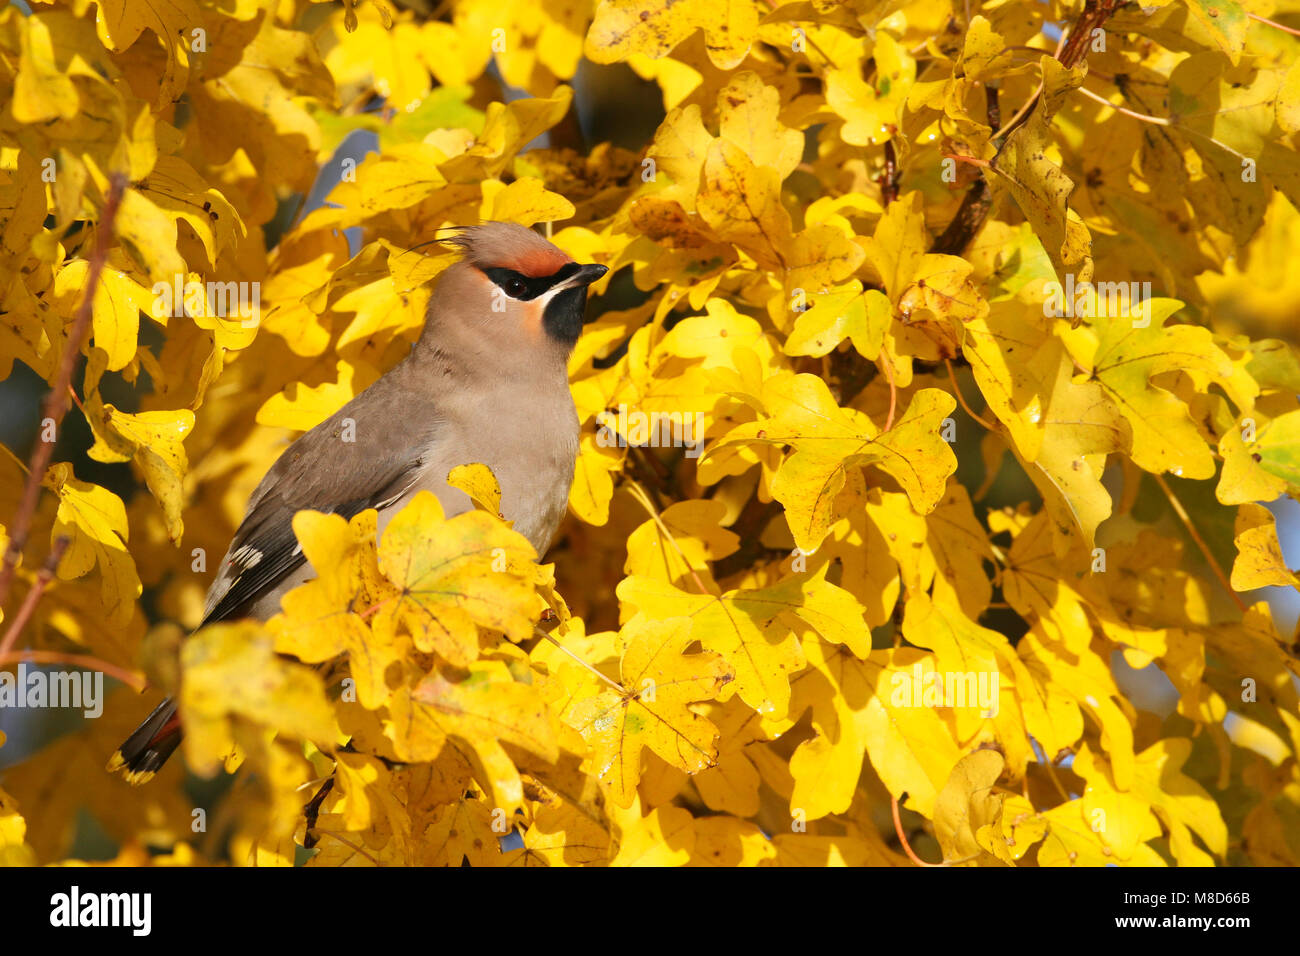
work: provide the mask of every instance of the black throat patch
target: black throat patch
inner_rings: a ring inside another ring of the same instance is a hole
[[[543,315],[543,327],[550,338],[571,349],[581,335],[587,297],[587,284],[582,284],[556,293],[547,303]],[[582,267],[575,263],[568,263],[549,276],[531,277],[514,270],[498,267],[482,269],[483,273],[507,295],[518,301],[531,301],[541,296],[578,273]]]
[[[547,304],[543,316],[543,326],[547,334],[554,340],[570,348],[576,343],[581,334],[584,318],[588,287],[583,285],[558,292]]]

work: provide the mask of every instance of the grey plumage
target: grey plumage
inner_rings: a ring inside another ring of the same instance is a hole
[[[446,475],[455,465],[482,462],[492,469],[503,489],[502,512],[543,555],[563,515],[577,453],[577,422],[564,363],[572,344],[538,336],[534,348],[512,348],[513,320],[545,307],[528,301],[524,309],[493,311],[485,269],[506,268],[518,258],[537,257],[539,269],[559,270],[570,260],[533,231],[503,223],[467,229],[453,240],[466,249],[466,260],[447,269],[431,302],[425,331],[406,359],[337,412],[296,440],[278,459],[256,489],[206,599],[204,622],[243,616],[266,618],[277,612],[280,596],[310,577],[290,524],[296,510],[311,509],[351,516],[368,508],[379,509],[379,530],[420,489],[436,493],[449,517],[469,509],[469,498],[446,484]]]
[[[350,517],[369,507],[379,510],[379,533],[415,492],[426,489],[437,495],[449,517],[472,507],[468,497],[446,484],[447,473],[456,465],[480,462],[491,467],[502,489],[502,513],[541,555],[546,551],[564,514],[577,454],[578,421],[568,386],[566,362],[580,330],[587,286],[607,272],[604,266],[578,266],[547,240],[520,226],[492,223],[464,230],[452,240],[464,248],[465,258],[445,270],[431,299],[425,329],[408,357],[333,415],[292,442],[259,483],[208,592],[203,623],[248,616],[265,620],[279,611],[280,597],[314,575],[293,535],[292,519],[297,510],[312,509]],[[156,711],[110,761],[110,769],[125,768],[133,783],[146,780],[176,746],[180,730],[165,706]],[[160,728],[171,728],[175,738],[159,739]]]

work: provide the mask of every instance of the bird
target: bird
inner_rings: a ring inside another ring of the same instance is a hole
[[[579,264],[537,232],[517,224],[492,222],[462,228],[436,240],[457,246],[462,256],[443,271],[430,298],[424,327],[408,356],[339,410],[288,445],[258,484],[208,591],[200,627],[226,619],[273,617],[285,592],[316,576],[294,535],[291,519],[304,508],[347,517],[376,508],[379,533],[411,497],[424,490],[436,494],[448,518],[473,508],[469,496],[447,484],[448,471],[461,464],[484,463],[493,471],[501,490],[501,513],[541,556],[547,551],[566,509],[578,451],[579,424],[568,381],[567,361],[582,332],[589,286],[609,272],[604,264]],[[176,702],[169,697],[158,706],[111,756],[106,769],[137,785],[150,780],[181,742],[182,728]]]

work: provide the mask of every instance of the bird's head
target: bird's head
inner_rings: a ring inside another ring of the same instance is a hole
[[[489,223],[460,229],[454,235],[440,240],[461,247],[464,258],[443,272],[430,305],[429,333],[439,339],[470,333],[484,349],[507,354],[535,352],[540,346],[558,347],[566,357],[579,338],[583,323],[588,286],[609,272],[605,265],[576,263],[560,249],[529,228],[509,223]]]

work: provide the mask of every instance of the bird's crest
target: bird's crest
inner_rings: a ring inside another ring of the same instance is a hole
[[[508,268],[529,277],[550,276],[572,260],[556,246],[532,230],[520,225],[509,223],[490,222],[481,225],[455,228],[453,235],[438,237],[437,241],[455,245],[464,249],[464,258],[481,269],[496,268]]]

